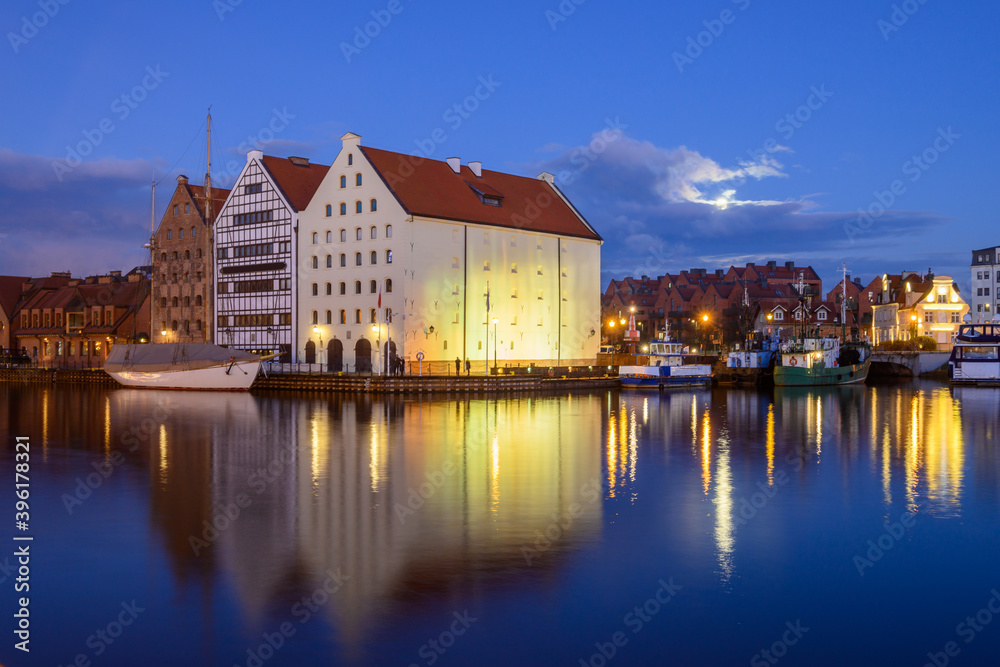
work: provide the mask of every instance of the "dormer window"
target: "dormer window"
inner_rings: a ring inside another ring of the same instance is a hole
[[[488,195],[484,195],[482,199],[483,203],[490,206],[499,207],[501,206],[501,202],[500,198]]]

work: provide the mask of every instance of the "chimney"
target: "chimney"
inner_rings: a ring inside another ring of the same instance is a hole
[[[472,161],[467,164],[477,178],[482,178],[482,165],[481,161]]]
[[[795,262],[793,261],[786,261],[785,264],[786,269],[790,270],[794,270],[795,266]]]
[[[460,162],[460,158],[456,157],[449,157],[446,161],[455,174],[460,174],[461,169]]]
[[[295,156],[291,156],[287,159],[295,165],[298,166],[309,167],[309,159],[307,158]]]
[[[716,269],[715,271],[715,275],[720,278],[724,277],[724,273],[722,269]]]
[[[119,270],[111,270],[110,272],[109,270],[109,275],[113,277],[120,277],[121,275],[121,271]]]
[[[767,266],[772,270],[776,268],[776,261],[772,260],[767,262]]]
[[[186,185],[189,181],[188,177],[185,175],[181,174],[176,179],[179,185]]]

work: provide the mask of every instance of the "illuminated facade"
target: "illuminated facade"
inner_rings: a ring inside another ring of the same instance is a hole
[[[969,305],[962,299],[957,286],[950,276],[929,276],[922,278],[916,274],[893,276],[886,274],[882,278],[882,291],[879,302],[873,304],[872,340],[876,344],[890,341],[909,340],[917,336],[926,336],[935,340],[939,350],[946,351],[951,349],[960,324],[969,310]]]
[[[484,170],[477,161],[462,167],[457,157],[441,162],[361,146],[358,134],[345,134],[342,149],[301,218],[297,352],[302,361],[320,363],[334,371],[365,371],[401,356],[415,367],[419,355],[425,365],[436,362],[440,370],[453,366],[456,358],[469,361],[473,372],[484,372],[489,364],[577,365],[594,362],[600,339],[600,247],[603,240],[560,192],[549,174],[533,179]]]

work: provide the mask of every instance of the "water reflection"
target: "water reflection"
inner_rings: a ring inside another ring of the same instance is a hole
[[[6,430],[36,437],[46,460],[74,455],[108,464],[119,453],[143,485],[136,493],[178,586],[193,583],[208,591],[223,583],[234,591],[244,627],[267,629],[286,618],[293,603],[316,590],[331,571],[350,577],[323,612],[346,656],[362,661],[368,641],[386,624],[438,602],[539,581],[549,584],[564,576],[573,557],[603,540],[611,516],[671,494],[670,512],[683,516],[682,532],[669,536],[711,567],[716,580],[728,588],[741,572],[741,556],[754,547],[742,529],[744,501],[793,479],[801,495],[784,495],[780,502],[791,506],[804,497],[831,494],[849,504],[863,504],[868,496],[888,514],[896,501],[917,512],[943,517],[961,517],[971,483],[983,494],[1000,489],[1000,462],[990,448],[997,434],[1000,390],[918,384],[895,387],[777,389],[770,393],[732,389],[653,394],[616,393],[495,400],[446,400],[295,395],[199,394],[0,385],[0,420]],[[662,518],[648,515],[650,534]],[[796,528],[776,521],[776,531]]]

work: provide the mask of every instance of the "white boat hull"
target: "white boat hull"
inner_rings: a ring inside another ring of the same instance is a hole
[[[123,371],[117,372],[105,371],[124,386],[136,388],[237,391],[247,391],[254,382],[261,364],[259,359],[200,369],[151,372]]]

